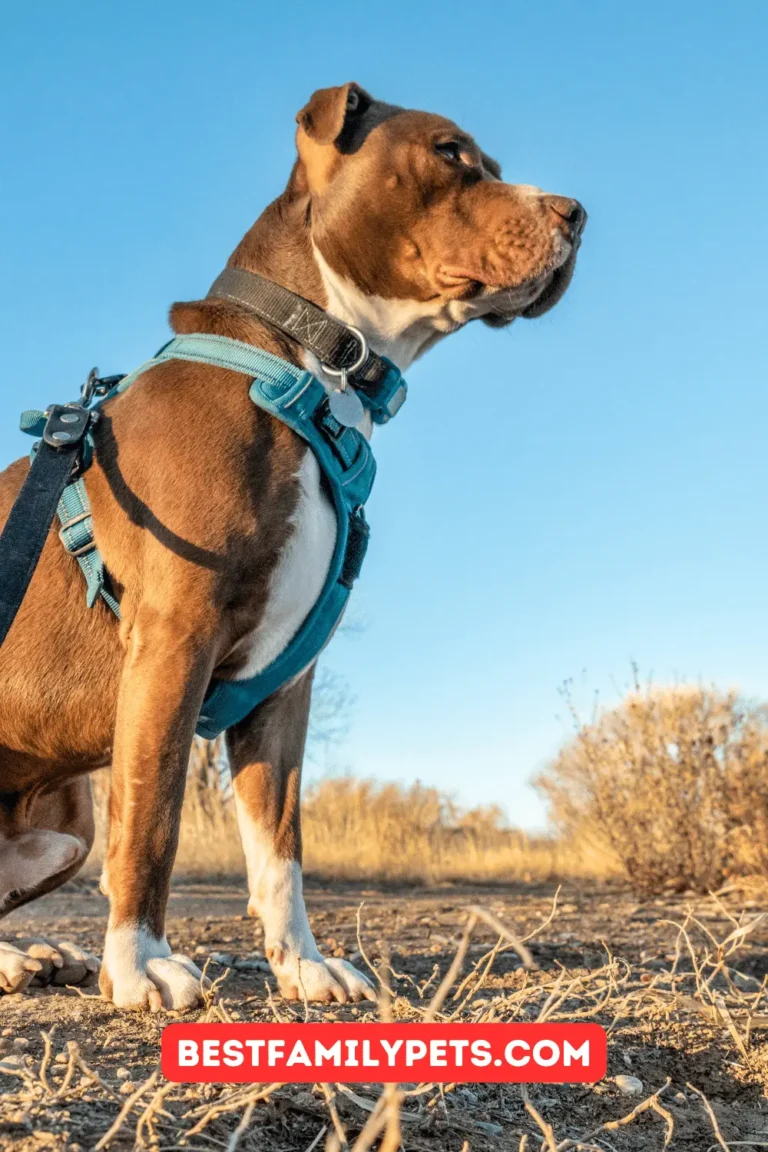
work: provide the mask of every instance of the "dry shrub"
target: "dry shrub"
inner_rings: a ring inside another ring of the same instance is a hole
[[[698,687],[645,688],[636,687],[617,708],[598,714],[591,723],[577,725],[577,733],[535,781],[549,801],[552,820],[564,836],[614,857],[637,888],[650,893],[669,888],[707,890],[719,886],[727,877],[768,873],[768,710],[746,706],[736,694]]]

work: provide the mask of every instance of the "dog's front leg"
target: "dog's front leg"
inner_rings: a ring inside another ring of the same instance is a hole
[[[186,956],[172,954],[165,936],[165,912],[176,849],[188,760],[194,728],[211,670],[210,646],[201,632],[194,633],[183,616],[141,606],[133,623],[119,693],[112,773],[111,830],[105,873],[111,906],[100,980],[101,992],[119,1007],[184,1010],[196,1005],[201,997],[201,973]]]
[[[376,1000],[376,994],[371,983],[348,962],[335,958],[325,959],[318,949],[311,930],[303,898],[301,860],[300,797],[301,770],[309,713],[312,672],[285,688],[256,709],[246,720],[228,733],[228,747],[239,827],[246,860],[249,890],[248,913],[261,918],[265,937],[265,951],[284,997],[320,1001]]]

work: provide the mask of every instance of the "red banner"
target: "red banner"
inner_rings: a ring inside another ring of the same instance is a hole
[[[438,1023],[420,1024],[335,1022],[282,1024],[171,1024],[162,1033],[162,1073],[170,1081],[243,1083],[269,1081],[304,1083],[331,1081],[346,1083],[395,1082],[469,1082],[588,1083],[599,1081],[606,1074],[607,1042],[605,1030],[597,1024]]]

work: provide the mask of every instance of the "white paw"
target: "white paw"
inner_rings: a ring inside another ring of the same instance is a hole
[[[317,959],[300,958],[294,953],[287,953],[278,946],[267,952],[274,973],[277,978],[281,994],[287,999],[338,1003],[357,1002],[365,999],[375,1002],[378,996],[371,982],[346,961],[334,958],[326,959],[319,955]]]
[[[174,954],[167,957],[148,958],[144,971],[124,968],[112,975],[103,967],[100,982],[102,993],[118,1007],[133,1010],[148,1009],[154,1013],[164,1009],[168,1011],[185,1011],[195,1008],[203,1002],[204,998],[202,973],[188,957],[182,954]]]
[[[18,948],[7,943],[0,942],[0,990],[4,993],[15,993],[24,991],[36,974],[42,970],[42,964],[29,956]]]
[[[16,941],[16,946],[34,960],[39,962],[40,968],[33,978],[36,984],[53,984],[59,986],[81,984],[100,969],[100,962],[97,957],[68,941],[54,941],[44,938],[30,938]]]

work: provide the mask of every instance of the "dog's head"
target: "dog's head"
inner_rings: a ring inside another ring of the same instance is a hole
[[[498,328],[518,317],[540,317],[561,298],[570,280],[587,214],[577,201],[529,186],[503,183],[499,165],[482,151],[471,137],[446,118],[378,102],[355,83],[317,91],[297,116],[298,161],[291,182],[291,193],[306,202],[306,217],[331,308],[362,327],[373,341],[384,332],[385,353],[397,352],[401,368],[438,337],[476,318]]]

